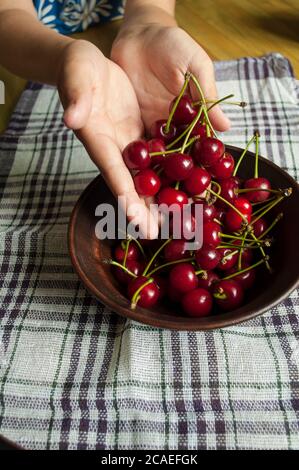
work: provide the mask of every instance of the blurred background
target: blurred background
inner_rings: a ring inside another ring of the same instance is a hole
[[[299,74],[299,52],[298,48],[299,30],[298,24],[299,16],[299,0],[182,0],[177,0],[176,14],[179,25],[189,32],[205,49],[214,60],[227,60],[244,56],[258,56],[271,52],[279,52],[287,57],[291,61],[297,78]],[[0,104],[0,132],[4,131],[11,113],[26,83],[25,81],[0,68],[0,79],[5,83],[5,104]],[[88,39],[98,45],[104,53],[108,54],[113,40],[117,32],[120,22],[116,21],[73,36]]]

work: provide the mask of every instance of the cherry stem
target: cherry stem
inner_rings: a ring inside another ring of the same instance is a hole
[[[124,258],[123,262],[123,266],[126,266],[126,264],[128,253],[129,247],[131,240],[129,237],[126,241],[125,255]]]
[[[252,244],[252,240],[248,238],[242,238],[244,237],[233,235],[222,233],[220,233],[220,236],[226,238],[237,240],[242,240],[244,239],[244,241],[251,242]],[[265,243],[265,240],[264,241],[260,241],[258,242],[262,244]]]
[[[207,123],[210,129],[215,136],[216,138],[217,136],[217,135],[211,123],[208,115],[206,103],[204,95],[201,87],[197,78],[191,73],[190,74],[191,78],[195,85],[198,91],[202,101],[203,112],[205,116],[206,120]]]
[[[245,241],[248,231],[249,230],[246,230],[243,238],[241,242],[241,246],[239,247],[241,248],[239,252],[238,259],[238,268],[239,270],[241,269],[242,257],[242,253],[243,255]]]
[[[242,161],[247,152],[249,147],[254,140],[255,140],[256,136],[254,134],[247,144],[240,157],[235,167],[233,174],[233,176],[236,176],[237,172]]]
[[[239,250],[248,248],[252,249],[256,249],[260,248],[258,246],[254,246],[254,243],[251,241],[252,244],[245,245],[244,243],[243,247],[239,246],[234,245],[236,244],[230,243],[225,243],[227,242],[220,244],[222,245],[217,246],[216,249],[227,248],[234,248],[239,251]]]
[[[264,263],[267,263],[269,259],[269,257],[268,256],[264,256],[264,258],[262,259],[250,266],[235,272],[221,279],[223,280],[227,280],[244,273],[249,271],[255,268]]]
[[[221,262],[225,261],[230,258],[236,254],[240,253],[239,252],[239,249],[234,250],[236,251],[229,251],[231,252],[227,254],[222,258]]]
[[[275,194],[281,194],[282,192],[281,190],[277,190],[264,188],[242,188],[244,189],[239,189],[236,191],[238,195],[239,194],[255,191],[262,191]]]
[[[185,137],[183,144],[181,148],[181,153],[183,154],[187,146],[188,140],[195,126],[199,120],[202,114],[203,108],[203,106],[201,106],[198,111],[197,115],[192,122],[189,129],[187,134]]]
[[[260,237],[258,237],[258,240],[260,240],[266,236],[274,227],[283,217],[283,213],[279,213],[278,215],[268,228],[262,233]]]
[[[206,273],[206,270],[201,269],[197,271],[195,271],[195,274],[198,275]]]
[[[283,200],[286,196],[285,197],[284,195],[279,197],[274,201],[266,208],[260,213],[259,213],[251,223],[252,226],[257,220],[258,220],[262,217],[272,209]]]
[[[136,308],[138,301],[140,298],[139,294],[144,288],[145,287],[151,283],[154,282],[154,279],[150,278],[136,290],[131,300],[131,309],[135,310],[134,309]]]
[[[259,248],[261,252],[261,253],[265,260],[266,266],[269,272],[272,273],[272,269],[268,261],[269,257],[267,257],[265,252],[262,246],[260,245],[259,244]],[[252,230],[249,232],[252,237],[255,241],[257,244],[258,240],[257,237],[255,235]]]
[[[151,158],[153,156],[165,155],[174,153],[181,152],[182,147],[179,148],[168,150],[161,152],[153,152],[149,154]],[[185,148],[186,148],[192,145],[194,142],[195,141],[199,139],[199,136],[195,136],[186,144]]]
[[[180,186],[180,181],[177,181],[175,185],[175,189],[178,190]]]
[[[191,77],[190,73],[188,71],[185,75],[185,79],[184,84],[180,92],[180,93],[176,99],[174,104],[172,108],[166,123],[164,130],[166,134],[169,132],[170,126],[171,123],[175,112],[178,106],[181,99],[185,92]]]
[[[137,245],[141,252],[144,258],[146,258],[146,256],[143,248],[139,241],[131,236],[132,235],[127,235],[127,237],[134,241]],[[119,230],[120,232],[124,234],[126,234],[126,232],[120,229]],[[125,241],[124,239],[123,241]],[[122,245],[123,247],[123,244]]]
[[[256,131],[255,134],[255,141],[256,145],[255,154],[255,165],[254,178],[258,178],[258,173],[259,155],[259,141],[260,135],[258,131]]]
[[[218,194],[211,189],[207,189],[207,192],[209,192],[218,198],[223,202],[226,204],[233,210],[241,217],[243,221],[246,226],[248,225],[248,222],[245,216],[232,204],[224,198],[219,194]]]
[[[177,260],[172,261],[159,266],[152,270],[148,275],[149,276],[151,276],[158,271],[167,267],[184,262],[189,262],[194,260],[194,257],[188,257],[190,258],[185,258]]]
[[[105,261],[103,260],[104,263],[107,263],[118,267],[125,271],[126,273],[135,278],[137,277],[134,273],[130,271],[127,267],[113,260],[109,260]]]
[[[208,107],[207,111],[209,112],[212,108],[221,103],[225,101],[226,101],[234,96],[234,94],[229,94],[231,95],[228,95],[220,99],[217,99],[219,100],[213,102],[211,106]],[[207,101],[206,102],[207,104]]]
[[[238,106],[244,108],[248,105],[248,103],[243,101],[239,102],[235,101],[228,101],[226,99],[224,104]],[[192,105],[195,106],[202,104],[202,101],[199,100],[194,102],[193,101]],[[210,100],[206,100],[206,103],[209,104],[217,103],[218,105],[218,101]],[[220,100],[223,101],[224,99]],[[235,95],[230,95],[233,96]]]
[[[227,297],[227,296],[222,288],[218,288],[218,291],[213,293],[213,297],[217,299],[225,300]]]
[[[143,276],[146,276],[149,269],[152,264],[159,254],[164,248],[172,239],[173,238],[169,238],[159,247],[153,255],[152,257],[145,268],[143,274]]]
[[[254,206],[260,205],[264,204],[267,204],[272,201],[276,199],[276,197],[274,196],[264,201],[254,202],[256,203],[251,203],[253,207]]]

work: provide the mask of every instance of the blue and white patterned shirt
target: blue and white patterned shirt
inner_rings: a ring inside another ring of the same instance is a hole
[[[124,8],[126,0],[32,0],[37,11],[38,18],[46,25],[65,35],[86,30],[90,26],[121,18],[124,12]]]

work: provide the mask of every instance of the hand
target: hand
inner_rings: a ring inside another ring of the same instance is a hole
[[[137,24],[133,25],[132,21],[128,21],[129,27],[125,24],[115,41],[112,49],[111,58],[126,72],[134,87],[140,106],[142,118],[148,130],[155,120],[167,117],[169,110],[169,102],[179,93],[184,81],[184,75],[187,70],[193,73],[198,79],[207,100],[216,100],[217,96],[213,64],[206,52],[183,30],[175,26],[165,26],[153,23],[148,24],[144,22],[141,26]],[[230,122],[219,106],[215,106],[209,114],[212,125],[219,131],[226,131],[230,126]],[[199,99],[196,89],[192,89],[193,99]]]
[[[144,234],[151,238],[156,237],[157,225],[149,213],[144,202],[138,196],[130,173],[123,161],[121,151],[129,142],[142,136],[143,128],[137,99],[129,79],[122,69],[116,64],[109,60],[92,44],[86,41],[74,41],[65,48],[60,72],[58,78],[58,90],[64,109],[64,121],[66,126],[74,130],[77,136],[81,140],[90,156],[99,169],[115,196],[123,196],[126,201],[129,219],[137,223]],[[132,212],[132,204],[138,204],[138,212]]]

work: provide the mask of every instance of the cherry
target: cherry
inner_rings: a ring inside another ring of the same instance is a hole
[[[227,229],[232,232],[237,231],[241,229],[244,223],[243,219],[236,211],[231,208],[229,208],[226,214],[225,219],[225,224]],[[251,219],[252,207],[250,203],[247,199],[239,197],[234,201],[234,205],[244,216],[248,223],[249,223]]]
[[[198,136],[201,138],[207,137],[207,126],[200,121],[198,121],[194,127],[191,133],[192,138],[193,137]]]
[[[188,194],[193,195],[199,195],[203,193],[208,187],[209,186],[211,181],[211,177],[209,173],[204,169],[199,167],[194,167],[190,173],[190,174],[184,182],[184,188]]]
[[[148,147],[150,155],[152,153],[165,152],[166,150],[165,144],[163,140],[161,139],[152,139],[148,141]],[[150,156],[151,158],[151,165],[153,166],[157,164],[162,164],[165,158],[163,154],[159,155],[154,155]]]
[[[165,126],[167,122],[167,120],[157,120],[159,121],[154,122],[152,126],[150,131],[152,138],[160,139],[164,141],[166,143],[168,143],[175,138],[177,130],[175,126],[172,122],[170,125],[168,133],[165,132]]]
[[[169,207],[173,205],[174,205],[173,209],[176,210],[182,210],[184,206],[188,204],[188,198],[186,194],[184,192],[174,188],[170,187],[165,187],[158,193],[157,197],[157,201],[159,205],[164,204]]]
[[[137,302],[138,306],[145,308],[150,308],[154,306],[157,302],[160,296],[160,290],[157,283],[154,281],[142,288],[138,295],[140,297]],[[138,289],[144,284],[148,281],[148,278],[144,276],[140,276],[131,281],[128,286],[128,296],[130,300],[131,300]]]
[[[225,221],[226,212],[225,210],[220,208],[220,209],[217,210],[217,213],[215,217],[219,222],[223,224]]]
[[[190,213],[190,210],[183,210],[180,215],[179,220],[175,217],[171,218],[169,230],[174,239],[182,238],[186,240],[190,240],[195,237],[196,226],[197,226],[195,217]]]
[[[193,148],[193,155],[196,161],[202,165],[208,167],[214,165],[223,155],[225,151],[224,144],[219,140],[215,138],[211,137],[205,137],[195,142]]]
[[[173,239],[165,246],[164,251],[164,257],[167,262],[169,262],[185,258],[187,256],[188,252],[186,248],[186,242],[185,240]]]
[[[261,177],[255,177],[257,178],[252,178],[245,181],[244,188],[247,189],[252,189],[256,188],[258,190],[254,191],[250,191],[246,192],[246,198],[250,201],[255,203],[258,202],[262,202],[268,199],[270,195],[270,191],[263,191],[258,189],[260,188],[268,190],[271,189],[271,185],[268,179]]]
[[[126,164],[129,169],[134,169],[139,170],[147,168],[150,165],[151,161],[147,142],[143,140],[137,140],[128,144],[123,151],[122,155],[124,160]]]
[[[219,280],[219,276],[213,271],[207,271],[204,273],[202,273],[198,275],[198,287],[201,287],[208,290],[212,290],[210,289],[212,288],[214,283]]]
[[[172,119],[175,124],[179,126],[182,125],[187,125],[191,123],[196,116],[197,112],[195,108],[193,107],[191,98],[187,95],[183,95],[180,100],[175,111],[173,116]],[[170,106],[169,111],[170,113],[177,99],[176,97],[171,103]]]
[[[138,248],[136,244],[131,242],[130,244],[129,244],[126,261],[133,260],[138,260],[140,256],[140,253]],[[123,247],[121,242],[120,244],[116,246],[114,254],[115,260],[120,263],[124,262],[126,249],[124,248]]]
[[[243,248],[242,251],[241,260],[242,268],[244,264],[245,264],[249,265],[251,262],[253,258],[253,250],[248,248]],[[240,246],[242,243],[242,241],[238,239],[233,241],[233,244],[236,245]]]
[[[231,177],[234,170],[234,159],[230,153],[226,152],[225,152],[223,156],[213,165],[209,168],[209,170],[212,176],[219,181],[226,179]]]
[[[204,245],[203,247],[195,252],[195,258],[200,268],[206,270],[213,270],[218,264],[221,258],[221,254],[218,252],[221,250],[217,250],[214,246],[207,245]]]
[[[235,200],[234,205],[242,214],[247,215],[251,215],[252,213],[252,206],[248,199],[243,197],[239,197]]]
[[[265,232],[268,227],[268,224],[265,219],[261,218],[259,218],[253,224],[253,231],[256,238],[258,238]]]
[[[220,244],[220,227],[218,223],[214,222],[207,222],[203,224],[203,241],[204,245],[209,245],[216,246]]]
[[[213,204],[203,203],[203,222],[212,221],[217,217],[217,210],[215,206]]]
[[[163,298],[166,294],[167,288],[167,282],[165,278],[161,276],[157,273],[153,273],[152,277],[159,288],[159,300]]]
[[[250,289],[253,285],[255,281],[256,277],[256,273],[255,269],[249,269],[251,270],[246,271],[235,276],[232,278],[236,281],[242,286],[244,290]],[[238,267],[236,266],[229,270],[228,273],[229,275],[239,271]],[[242,269],[246,268],[249,265],[242,265]]]
[[[242,304],[244,296],[244,292],[242,286],[236,281],[231,279],[229,280],[221,280],[214,284],[213,291],[213,295],[216,300],[217,305],[222,309],[226,311],[232,310],[238,307]]]
[[[151,169],[147,168],[147,169],[142,170],[136,174],[133,178],[136,190],[139,195],[146,196],[153,196],[159,191],[161,184],[159,176]]]
[[[123,269],[117,266],[113,266],[113,269],[115,276],[119,282],[123,284],[128,284],[134,278]],[[140,263],[139,261],[133,259],[129,259],[126,263],[126,268],[130,271],[136,276],[140,276],[142,273],[144,269],[144,263]]]
[[[237,196],[236,192],[238,188],[238,185],[234,178],[229,178],[220,182],[221,192],[221,196],[229,202],[233,204]],[[228,207],[229,206],[219,199],[218,199],[216,203],[217,207],[220,207],[225,209],[225,211]]]
[[[184,294],[181,301],[184,312],[189,316],[196,317],[203,317],[209,315],[212,309],[213,302],[210,292],[205,289],[201,288],[197,288],[193,290]]]
[[[178,292],[185,293],[196,288],[198,284],[198,280],[193,265],[189,263],[181,263],[174,266],[171,270],[169,276],[169,281],[172,288],[177,290]]]
[[[186,155],[179,153],[174,153],[164,158],[163,165],[164,170],[167,177],[174,181],[179,181],[184,180],[189,177],[192,171],[194,166],[192,158],[188,155]]]
[[[221,248],[217,250],[221,259],[218,266],[218,269],[225,271],[231,269],[237,263],[238,259],[238,253],[234,253],[235,250],[232,248]]]

